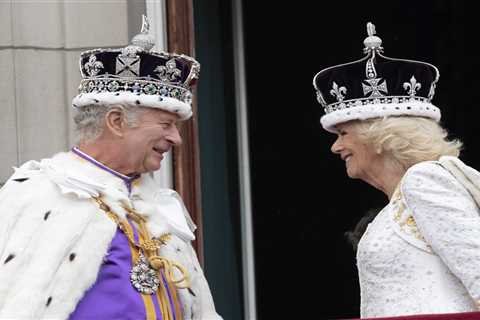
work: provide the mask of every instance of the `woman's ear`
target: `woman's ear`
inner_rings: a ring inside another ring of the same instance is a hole
[[[111,134],[116,136],[119,137],[123,137],[124,132],[127,125],[125,114],[124,110],[121,108],[112,108],[106,113],[105,118],[105,127]]]

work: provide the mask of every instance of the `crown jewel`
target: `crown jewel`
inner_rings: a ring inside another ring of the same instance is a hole
[[[147,17],[144,15],[142,15],[142,22],[141,33],[133,37],[132,42],[131,40],[132,45],[139,47],[146,51],[149,51],[154,47],[155,43],[154,37],[149,33],[150,29],[150,24]]]
[[[80,56],[80,68],[82,79],[79,88],[79,93],[72,101],[73,107],[81,107],[87,105],[119,103],[125,103],[163,109],[167,111],[177,113],[183,120],[191,116],[192,88],[199,77],[200,65],[196,60],[186,55],[152,50],[155,44],[155,39],[150,33],[150,24],[147,18],[143,16],[141,32],[132,38],[131,45],[118,49],[96,49],[82,52]]]
[[[440,117],[440,110],[431,103],[439,76],[438,68],[428,63],[411,60],[389,58],[383,55],[382,41],[376,34],[375,25],[370,22],[367,25],[367,36],[364,41],[364,49],[365,57],[360,60],[327,68],[317,73],[313,79],[313,83],[318,101],[324,108],[325,114],[321,119],[322,126],[329,131],[335,131],[335,125],[342,122],[387,116],[410,115],[428,117],[438,121]]]
[[[364,44],[365,46],[364,51],[367,52],[370,50],[383,50],[381,46],[382,42],[382,40],[377,36],[375,36],[376,32],[374,23],[368,22],[367,25],[367,31],[368,37],[364,40]]]

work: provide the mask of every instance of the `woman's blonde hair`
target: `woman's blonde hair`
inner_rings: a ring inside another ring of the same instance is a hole
[[[358,132],[362,140],[366,143],[371,145],[378,154],[385,154],[401,164],[405,169],[419,162],[430,160],[438,160],[442,155],[458,156],[462,147],[462,142],[457,139],[450,140],[448,137],[448,132],[432,119],[420,117],[406,116],[399,117],[387,117],[364,120],[358,122]]]

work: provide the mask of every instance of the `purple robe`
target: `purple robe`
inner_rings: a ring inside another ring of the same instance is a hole
[[[117,226],[117,231],[111,243],[107,254],[101,267],[96,281],[92,287],[87,291],[69,318],[71,320],[121,319],[127,320],[152,319],[162,319],[161,311],[159,302],[158,291],[154,294],[150,295],[143,295],[134,288],[130,281],[130,272],[133,266],[132,259],[138,252],[131,252],[137,249],[129,244],[128,239],[122,231]],[[76,148],[71,151],[102,169],[111,173],[124,181],[129,191],[131,190],[131,183],[135,178],[128,177],[116,172],[95,160]],[[174,319],[176,319],[175,308],[173,304],[171,290],[176,288],[171,288],[164,282],[167,289],[168,298]],[[135,242],[138,243],[138,233],[133,223],[129,221],[130,227],[133,231]],[[161,275],[162,280],[165,280],[162,273]]]

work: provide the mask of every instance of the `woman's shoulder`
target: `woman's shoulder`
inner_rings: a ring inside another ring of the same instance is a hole
[[[405,202],[410,206],[432,203],[455,202],[461,201],[466,202],[472,202],[471,196],[469,192],[461,182],[439,161],[425,161],[416,164],[409,168],[402,179],[400,188]]]
[[[401,192],[407,205],[419,204],[438,203],[456,202],[460,201],[469,203],[473,202],[471,195],[464,185],[445,165],[442,161],[425,161],[416,164],[409,168],[402,179],[401,184]]]
[[[439,161],[422,161],[413,165],[409,168],[407,170],[405,174],[405,178],[412,175],[417,175],[419,174],[432,173],[442,174],[447,171],[444,169]]]
[[[422,161],[410,167],[406,172],[402,180],[402,189],[408,189],[408,187],[423,187],[430,188],[434,186],[449,185],[453,184],[455,185],[459,185],[454,176],[443,166],[441,162],[437,161]]]

